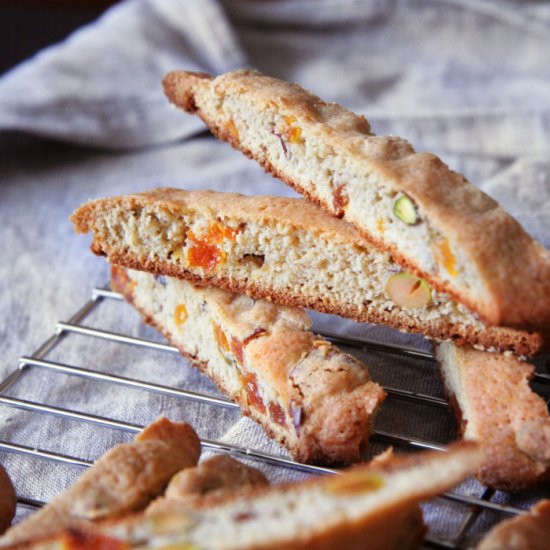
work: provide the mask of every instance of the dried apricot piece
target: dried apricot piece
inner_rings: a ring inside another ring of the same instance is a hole
[[[206,240],[197,239],[191,231],[188,231],[188,237],[191,244],[190,245],[187,252],[187,258],[188,264],[192,267],[199,267],[203,269],[207,272],[214,270],[220,262],[224,261],[226,256],[224,252],[219,249],[216,245],[210,244]]]
[[[244,351],[243,344],[236,337],[232,337],[230,345],[231,350],[239,364],[244,365]]]
[[[240,137],[234,121],[232,117],[227,123],[225,129],[227,133],[231,139],[238,142]]]
[[[282,426],[286,426],[286,415],[284,410],[281,405],[275,402],[269,402],[269,413],[272,420],[276,423]]]
[[[184,304],[178,304],[175,309],[173,317],[176,325],[180,330],[188,318],[188,313],[186,308]]]
[[[388,280],[385,289],[387,294],[394,303],[400,307],[415,308],[421,308],[427,306],[431,301],[431,289],[427,282],[422,278],[407,272],[403,272],[392,275]]]
[[[257,378],[254,373],[245,373],[243,376],[243,382],[245,387],[247,399],[250,406],[254,407],[264,414],[266,413],[266,408],[264,402],[259,394]]]
[[[349,202],[349,198],[345,192],[346,184],[340,184],[335,188],[333,195],[333,204],[336,216],[340,218],[344,216],[345,210]]]
[[[438,262],[444,267],[451,277],[454,277],[458,275],[458,271],[456,267],[456,259],[454,253],[452,252],[450,244],[448,239],[444,238],[437,246],[436,250]]]
[[[291,115],[284,116],[285,123],[287,127],[284,133],[286,138],[288,142],[298,144],[303,142],[302,133],[302,129],[297,126],[292,126],[296,121],[295,117]]]
[[[208,244],[221,244],[225,239],[229,240],[234,241],[239,230],[237,227],[237,229],[224,226],[218,223],[214,223],[210,225],[208,230],[202,240]]]
[[[292,127],[287,130],[286,135],[287,138],[290,143],[293,143],[298,144],[303,142],[303,140],[301,136],[302,132],[301,128],[299,127]]]
[[[220,351],[224,352],[228,352],[230,349],[229,342],[224,332],[220,326],[216,323],[212,323],[214,335],[214,337]]]

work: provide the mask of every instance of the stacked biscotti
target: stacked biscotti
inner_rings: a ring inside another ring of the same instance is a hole
[[[368,377],[360,377],[358,365],[299,327],[300,345],[285,335],[293,331],[286,321],[284,338],[275,344],[278,324],[251,323],[254,307],[244,306],[247,319],[233,312],[220,332],[220,299],[202,299],[198,286],[217,287],[230,294],[221,301],[269,300],[278,313],[286,307],[304,307],[421,334],[444,344],[438,349],[442,378],[461,418],[480,418],[490,427],[493,409],[498,411],[508,374],[520,371],[525,365],[514,360],[506,371],[503,352],[529,357],[544,348],[550,325],[550,253],[534,240],[498,204],[430,154],[418,153],[403,139],[373,135],[366,120],[337,105],[326,103],[299,87],[249,71],[238,71],[215,78],[198,73],[172,72],[165,79],[165,90],[172,103],[200,116],[217,136],[228,141],[310,200],[166,189],[94,201],[83,206],[72,215],[77,232],[93,232],[92,250],[117,265],[113,285],[177,346],[299,459],[317,461],[355,461],[363,444],[383,395]],[[497,487],[512,489],[526,486],[543,478],[547,468],[544,442],[527,426],[512,419],[522,415],[520,399],[503,421],[513,426],[514,453],[528,454],[529,474],[520,476],[518,469],[503,470],[490,454],[479,478]],[[481,394],[480,385],[465,383],[467,375],[455,358],[464,356],[466,363],[497,373],[499,383],[484,385],[484,413],[471,407]],[[210,327],[190,329],[188,302],[199,309],[205,302]],[[342,426],[357,418],[355,429],[330,431],[333,420],[322,423],[333,407]],[[492,445],[509,445],[510,431],[497,430]],[[264,368],[254,357],[271,358],[279,353],[286,357],[279,369],[268,359]],[[547,416],[537,404],[532,420],[538,426],[546,426]],[[529,373],[520,376],[524,398],[538,404],[526,383]],[[296,415],[296,394],[310,404]],[[464,436],[480,439],[484,430],[463,430]]]
[[[550,419],[544,402],[527,386],[534,368],[511,357],[479,351],[509,351],[524,357],[543,349],[550,325],[550,253],[534,240],[496,202],[451,170],[433,154],[418,153],[402,138],[373,135],[367,120],[333,103],[327,103],[298,86],[243,69],[214,78],[206,74],[175,71],[165,77],[165,92],[173,104],[202,118],[216,136],[227,141],[335,217],[348,221],[360,237],[376,246],[371,254],[386,271],[360,269],[374,287],[382,289],[386,302],[364,293],[366,301],[379,316],[373,320],[447,341],[436,348],[441,377],[464,436],[483,441],[488,450],[486,462],[477,474],[484,483],[509,491],[532,485],[547,476],[550,468]],[[402,312],[415,318],[407,326]]]
[[[327,103],[298,86],[248,70],[239,70],[214,78],[206,74],[177,71],[168,74],[164,81],[165,92],[173,104],[201,117],[214,133],[257,161],[266,169],[324,208],[329,213],[353,224],[364,238],[390,254],[404,269],[422,276],[437,290],[446,292],[478,314],[487,324],[548,329],[550,322],[550,253],[528,235],[523,228],[492,199],[449,168],[435,155],[417,152],[402,138],[374,135],[365,119],[334,103]]]

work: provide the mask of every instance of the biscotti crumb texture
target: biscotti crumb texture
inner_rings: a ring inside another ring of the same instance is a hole
[[[327,103],[298,86],[246,70],[240,70],[213,78],[208,75],[175,71],[167,75],[164,81],[165,91],[171,102],[191,113],[197,113],[215,134],[258,161],[266,169],[333,214],[354,224],[367,239],[386,250],[407,270],[413,270],[429,280],[435,288],[448,292],[482,316],[488,324],[542,329],[550,327],[550,253],[532,239],[517,222],[492,199],[449,168],[434,155],[417,152],[402,138],[373,135],[365,119],[333,103]]]
[[[258,298],[268,298],[287,305],[304,307],[340,315],[362,322],[380,323],[407,332],[416,332],[440,340],[451,339],[460,344],[467,344],[491,351],[511,350],[520,355],[530,356],[542,347],[543,341],[540,334],[501,327],[488,327],[463,305],[427,286],[425,282],[403,271],[391,256],[366,243],[352,226],[325,213],[318,207],[304,200],[264,196],[248,197],[236,194],[168,189],[158,189],[139,194],[96,200],[79,207],[72,218],[78,232],[93,232],[93,252],[109,256],[110,262],[128,267],[189,279],[199,284],[212,284],[234,292],[242,292]],[[400,297],[409,295],[402,279],[407,277],[427,291],[423,302],[410,307]]]
[[[327,463],[350,463],[358,461],[366,445],[374,417],[385,396],[381,387],[370,380],[366,366],[310,332],[310,321],[304,311],[281,306],[212,288],[198,288],[188,282],[168,277],[157,277],[143,272],[113,268],[113,287],[123,293],[132,304],[186,356],[213,380],[223,391],[240,405],[243,412],[259,422],[271,436],[285,445],[295,459],[302,462]]]
[[[529,382],[534,372],[534,367],[513,357],[486,353],[467,348],[458,348],[447,342],[436,346],[436,356],[444,386],[456,414],[463,438],[476,440],[486,448],[486,461],[476,474],[481,482],[490,487],[507,491],[516,491],[534,485],[550,473],[550,417],[545,401],[530,389]]]
[[[418,515],[418,503],[451,488],[473,472],[482,460],[482,453],[476,445],[464,443],[451,447],[447,453],[420,453],[373,466],[358,466],[340,475],[313,479],[302,483],[281,485],[258,489],[242,498],[229,498],[227,502],[186,513],[176,510],[153,517],[141,515],[88,531],[62,534],[55,539],[35,543],[32,549],[59,548],[74,536],[85,542],[101,539],[114,545],[123,543],[125,548],[176,548],[188,550],[324,550],[339,548],[350,550],[406,550],[421,546],[424,529]]]

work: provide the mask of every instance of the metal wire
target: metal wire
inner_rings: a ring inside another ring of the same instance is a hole
[[[103,300],[123,300],[120,295],[108,289],[94,288],[90,299],[67,322],[57,323],[55,333],[31,355],[22,357],[17,368],[0,384],[0,405],[45,414],[53,415],[73,420],[135,433],[141,430],[143,426],[96,415],[5,395],[30,369],[39,369],[87,379],[105,382],[216,406],[238,409],[238,405],[226,398],[162,385],[43,359],[63,339],[72,334],[77,334],[117,343],[170,353],[179,352],[175,347],[150,340],[85,326],[81,323],[92,310]],[[427,546],[434,548],[460,548],[466,537],[469,529],[482,511],[487,510],[501,514],[512,515],[524,513],[520,508],[491,502],[494,492],[486,488],[479,498],[455,493],[445,493],[442,498],[468,507],[468,512],[452,540],[427,539]],[[208,439],[201,439],[202,446],[213,451],[226,453],[309,473],[320,474],[339,474],[337,470],[298,463],[285,457]],[[406,357],[433,360],[432,354],[426,351],[324,332],[323,336],[338,344]],[[89,467],[91,463],[83,459],[0,440],[0,451],[21,454],[36,459],[80,467]],[[445,451],[445,447],[433,442],[378,430],[373,435],[372,439],[410,449],[426,449]],[[391,387],[385,387],[388,397],[447,409],[447,403],[443,400],[433,396]],[[18,505],[29,508],[39,508],[44,502],[21,496],[18,500]],[[546,383],[550,381],[550,377],[539,373],[536,381]]]

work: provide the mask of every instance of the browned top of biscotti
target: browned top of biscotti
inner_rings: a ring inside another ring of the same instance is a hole
[[[258,469],[240,462],[229,456],[219,455],[201,462],[197,467],[183,470],[173,477],[165,493],[165,497],[184,501],[189,495],[205,496],[217,492],[226,492],[230,493],[248,487],[269,485],[268,481],[264,474]]]
[[[248,196],[236,193],[221,193],[209,190],[193,191],[171,188],[160,188],[140,193],[94,200],[79,207],[71,217],[77,232],[85,233],[91,230],[90,222],[93,217],[102,215],[118,205],[126,209],[151,205],[175,215],[195,212],[213,219],[235,219],[243,222],[272,223],[288,227],[303,228],[312,233],[323,234],[327,237],[338,242],[351,241],[364,248],[371,248],[350,224],[329,216],[319,207],[303,199],[264,195]]]
[[[477,547],[477,550],[501,550],[507,548],[512,548],[515,550],[547,550],[550,543],[550,500],[542,500],[535,505],[528,513],[502,522],[497,525],[485,536]]]
[[[430,222],[442,235],[451,237],[455,246],[472,263],[479,275],[480,283],[487,289],[486,298],[477,306],[467,299],[468,292],[459,293],[453,286],[453,294],[474,309],[478,309],[488,324],[542,329],[550,326],[550,253],[527,234],[520,224],[490,197],[453,171],[433,154],[415,152],[408,142],[398,137],[373,135],[365,119],[334,103],[327,103],[299,86],[260,74],[254,71],[240,70],[221,75],[214,79],[207,74],[176,71],[169,73],[164,80],[165,91],[171,101],[189,112],[196,112],[195,98],[208,93],[211,87],[221,94],[246,94],[247,101],[260,107],[270,103],[286,113],[295,115],[301,125],[308,124],[316,134],[330,141],[338,155],[369,162],[387,185],[410,196],[428,216]],[[398,261],[414,265],[414,259],[401,257],[398,249],[392,245],[389,249]],[[441,291],[447,285],[427,273],[423,273]],[[365,235],[383,247],[380,236]]]
[[[217,455],[202,462],[195,467],[182,470],[172,478],[165,492],[164,497],[157,500],[148,507],[146,512],[153,515],[176,508],[182,510],[212,505],[229,496],[236,497],[253,488],[267,486],[269,482],[264,474],[258,469],[238,461],[228,455]]]

